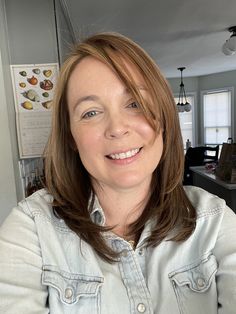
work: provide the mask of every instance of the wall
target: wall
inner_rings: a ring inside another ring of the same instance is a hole
[[[198,85],[199,80],[198,77],[188,77],[186,78],[184,77],[185,90],[188,92],[196,92],[198,89],[199,88]],[[172,78],[168,80],[172,89],[173,93],[178,94],[179,92],[180,78]],[[183,74],[184,76],[184,73]]]
[[[0,111],[1,115],[0,120],[1,129],[0,138],[1,150],[4,146],[5,152],[0,158],[1,181],[0,190],[0,223],[9,211],[22,197],[22,190],[18,162],[19,158],[18,153],[16,135],[14,106],[10,75],[10,64],[54,63],[58,61],[57,43],[55,26],[54,3],[52,0],[4,0],[0,0],[1,5],[0,10],[0,36],[1,38],[0,51],[1,60],[0,65],[0,90],[1,94]]]
[[[56,31],[58,46],[58,53],[60,64],[64,61],[71,50],[76,40],[72,24],[70,18],[66,3],[66,1],[62,0],[58,0],[54,3],[56,3]]]
[[[15,205],[17,200],[16,195],[15,181],[15,177],[13,163],[13,153],[11,143],[11,135],[8,114],[8,108],[5,79],[4,74],[6,66],[6,60],[8,60],[7,45],[5,24],[5,8],[2,0],[0,2],[0,39],[1,37],[0,46],[0,109],[0,124],[1,128],[0,137],[0,146],[1,148],[0,161],[0,223],[5,218],[9,211],[11,207]]]
[[[50,63],[57,62],[57,47],[55,27],[54,8],[52,0],[23,0],[19,1],[15,0],[6,0],[6,9],[8,33],[10,53],[10,60],[12,64],[24,64],[43,63],[47,62]]]

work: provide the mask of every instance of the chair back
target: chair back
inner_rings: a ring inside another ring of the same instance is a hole
[[[214,147],[207,146],[205,147],[205,151],[204,155],[205,155],[204,161],[205,163],[210,162],[214,162],[218,161],[219,153],[219,145],[218,145]],[[213,152],[213,154],[210,153]]]
[[[216,162],[218,161],[219,149],[219,145],[218,145],[214,147],[207,146],[191,147],[188,148],[188,149],[185,156],[185,162],[184,177],[183,184],[186,185],[191,185],[193,184],[192,173],[190,169],[188,168],[195,166],[200,166],[204,165],[209,162]]]

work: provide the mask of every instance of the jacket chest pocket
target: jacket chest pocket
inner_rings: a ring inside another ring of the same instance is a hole
[[[217,313],[217,292],[216,285],[215,276],[217,269],[217,263],[215,257],[212,255],[207,256],[209,257],[204,258],[193,264],[188,265],[182,268],[172,272],[169,275],[177,300],[179,308],[179,312],[182,314],[210,314]]]
[[[90,276],[70,273],[62,271],[50,266],[44,266],[43,271],[42,281],[43,285],[48,286],[48,301],[50,310],[50,314],[68,314],[66,313],[75,314],[89,313],[100,314],[100,296],[99,289],[102,284],[104,279],[100,277],[94,276]]]

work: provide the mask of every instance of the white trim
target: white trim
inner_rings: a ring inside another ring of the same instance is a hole
[[[193,92],[186,92],[186,97],[193,97],[194,99],[194,105],[191,110],[192,114],[192,128],[193,126],[192,134],[192,138],[193,138],[192,142],[192,146],[195,146],[198,140],[198,136],[197,115],[197,109],[196,111],[197,103],[197,92],[193,91],[195,92],[191,91]],[[173,93],[174,98],[178,98],[179,94],[180,93]]]
[[[200,93],[201,103],[199,112],[200,114],[200,122],[201,120],[200,127],[200,140],[202,144],[205,144],[204,133],[204,125],[203,102],[204,95],[208,95],[216,93],[225,92],[231,91],[231,102],[230,106],[231,120],[230,135],[233,139],[234,131],[234,88],[233,86],[229,86],[231,87],[218,88],[205,90],[201,90]]]

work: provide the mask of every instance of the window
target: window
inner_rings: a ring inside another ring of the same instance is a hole
[[[191,105],[192,107],[190,112],[185,112],[179,113],[179,118],[182,136],[184,147],[186,150],[186,142],[188,138],[191,143],[193,147],[195,141],[194,134],[193,111],[194,113],[194,95],[187,95],[187,100]],[[175,97],[175,102],[178,103],[178,97]]]
[[[227,89],[223,90],[202,92],[203,100],[203,116],[204,138],[204,143],[209,145],[220,144],[227,141],[228,137],[231,137],[231,109],[232,89]]]

